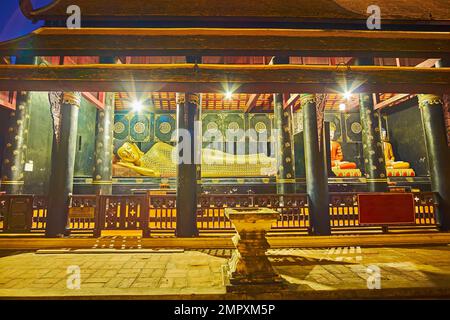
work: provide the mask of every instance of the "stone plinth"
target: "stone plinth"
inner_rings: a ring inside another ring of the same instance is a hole
[[[227,287],[229,291],[233,291],[240,287],[246,289],[259,287],[263,288],[269,286],[273,289],[273,285],[282,285],[282,279],[274,270],[265,253],[270,246],[266,238],[266,232],[269,231],[273,223],[277,221],[279,214],[278,212],[265,208],[226,208],[224,212],[233,224],[237,232],[233,238],[233,242],[236,248],[229,262],[231,286]]]

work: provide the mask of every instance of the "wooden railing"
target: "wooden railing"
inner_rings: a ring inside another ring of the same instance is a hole
[[[149,226],[150,230],[161,231],[166,231],[175,232],[176,228],[176,195],[150,195],[148,199],[149,207]]]
[[[358,210],[357,193],[330,193],[330,207],[329,205],[330,223],[332,228],[347,227],[359,226],[358,215]]]
[[[426,192],[422,193],[414,193],[415,209],[415,221],[416,225],[436,225],[437,222],[435,217],[436,209],[435,195],[431,192]]]
[[[8,210],[8,200],[6,196],[1,194],[0,195],[0,230],[3,230],[4,224],[4,220]]]
[[[48,198],[45,196],[33,196],[33,206],[32,227],[32,231],[45,231],[46,226],[46,222],[48,203]]]
[[[95,229],[97,212],[98,204],[98,197],[94,195],[75,195],[70,198],[69,213],[69,219],[68,226],[71,230],[76,231],[94,231]]]
[[[70,200],[68,226],[73,232],[88,232],[100,235],[101,230],[142,230],[145,237],[152,232],[164,232],[173,233],[176,229],[176,195],[170,195],[122,195],[105,196],[85,195],[73,195]],[[306,194],[276,195],[272,194],[233,195],[215,194],[203,194],[198,197],[197,224],[199,231],[208,232],[230,231],[234,228],[225,215],[225,208],[246,207],[268,207],[280,212],[280,217],[273,226],[273,230],[278,231],[298,230],[305,231],[310,229],[308,199]],[[357,193],[331,193],[329,211],[332,228],[336,230],[345,229],[360,229],[365,227],[359,225],[358,212]],[[436,226],[434,193],[428,192],[414,194],[415,206],[415,226]],[[47,196],[30,196],[32,203],[32,217],[31,232],[45,232],[47,211]],[[3,221],[9,206],[9,196],[0,196],[0,231],[3,227]]]
[[[143,236],[149,236],[149,219],[148,200],[146,196],[130,195],[112,195],[110,196],[100,196],[98,201],[99,205],[99,210],[97,210],[97,216],[94,235],[99,236],[102,230],[143,230]]]
[[[359,225],[357,193],[330,193],[330,207],[329,211],[332,228],[351,227],[362,227]],[[437,205],[434,198],[434,194],[431,192],[424,192],[420,193],[414,193],[415,213],[415,226],[436,226],[436,221],[435,214]]]
[[[273,229],[307,229],[309,225],[307,202],[307,196],[303,194],[287,195],[211,195],[203,194],[198,198],[197,221],[197,226],[200,231],[219,231],[234,230],[231,222],[225,217],[225,208],[250,207],[266,207],[274,209],[281,213],[279,220],[273,225]],[[176,195],[151,195],[149,198],[149,226],[151,230],[164,231],[174,231],[176,228]]]
[[[276,223],[275,222],[271,229],[309,229],[309,221],[307,195],[303,194],[278,195],[274,194],[256,194],[254,195],[201,195],[199,201],[197,219],[198,228],[201,230],[228,230],[233,229],[231,222],[225,217],[224,208],[249,207],[266,207],[280,212],[280,217]]]

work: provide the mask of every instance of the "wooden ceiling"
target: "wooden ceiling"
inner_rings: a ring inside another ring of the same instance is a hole
[[[206,93],[202,95],[202,110],[207,111],[230,111],[273,112],[273,98],[271,94],[263,94],[257,95],[256,102],[249,111],[247,105],[252,98],[252,94],[233,94],[231,99],[226,99],[225,94],[211,93]],[[136,100],[143,101],[145,106],[154,110],[165,111],[176,111],[176,100],[175,93],[163,92],[146,93],[141,94],[121,92],[116,94],[115,104],[116,110],[130,110],[132,102]],[[272,57],[248,56],[210,56],[208,57],[203,57],[203,63],[230,64],[268,64]],[[313,65],[337,65],[346,64],[351,62],[351,58],[343,57],[290,57],[290,64]],[[346,111],[358,110],[359,106],[358,95],[352,95],[349,99],[345,99],[342,94],[327,94],[326,99],[326,110],[333,111],[338,111],[343,102],[346,106]],[[185,63],[185,57],[145,57],[135,56],[124,59],[126,63],[130,64],[179,63]],[[415,66],[424,60],[422,59],[414,59],[376,58],[375,65],[393,66],[397,65],[406,66]],[[377,96],[376,101],[379,103],[387,100],[395,95],[395,93],[382,93]],[[300,100],[297,100],[293,106],[296,111],[300,106]]]
[[[176,94],[171,92],[161,92],[138,94],[121,92],[116,94],[115,104],[116,110],[128,110],[132,108],[132,102],[136,100],[143,102],[144,108],[159,111],[176,111]],[[202,94],[202,110],[209,111],[245,111],[246,109],[247,103],[250,98],[251,94],[233,94],[230,100],[224,94],[210,93]],[[270,112],[273,110],[272,103],[272,94],[259,94],[255,107],[252,110],[252,112]]]
[[[136,100],[143,102],[144,108],[156,111],[176,111],[176,93],[159,92],[140,94],[120,92],[115,94],[115,107],[117,111],[130,110],[132,107],[132,102]],[[202,111],[232,111],[245,112],[248,102],[251,97],[251,94],[233,94],[231,99],[227,99],[224,94],[207,93],[202,95]],[[344,103],[346,106],[346,111],[351,111],[358,110],[359,106],[358,95],[352,95],[348,100],[339,94],[327,94],[326,105],[326,110],[331,111],[339,111],[340,104]],[[273,112],[273,100],[271,94],[260,94],[257,99],[256,105],[252,108],[250,112]],[[385,101],[395,95],[394,93],[384,93],[377,96],[377,102]],[[294,111],[300,107],[300,99],[294,105]]]

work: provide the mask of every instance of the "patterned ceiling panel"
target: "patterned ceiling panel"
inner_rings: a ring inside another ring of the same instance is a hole
[[[247,110],[247,105],[253,95],[247,94],[233,94],[231,98],[227,99],[224,94],[216,93],[202,93],[202,110],[209,111],[243,111]],[[176,94],[167,92],[142,93],[139,100],[144,101],[144,107],[152,108],[156,111],[176,111]],[[272,58],[259,56],[251,57],[245,57],[211,56],[209,57],[203,57],[203,63],[246,64],[268,64]],[[290,58],[290,64],[319,65],[328,65],[353,64],[351,57],[296,57],[294,56]],[[346,111],[353,111],[358,109],[359,104],[358,95],[353,95],[347,100],[340,94],[327,94],[326,105],[326,110],[333,111],[339,111],[341,103],[346,103]],[[185,63],[184,57],[126,57],[127,63]],[[273,112],[272,94],[261,94],[250,109],[251,112]],[[132,101],[136,99],[135,94],[123,93],[116,93],[116,110],[126,110],[130,109]],[[374,62],[378,65],[415,65],[422,61],[419,59],[401,59],[379,58]],[[376,101],[379,103],[394,97],[395,93],[383,93],[377,95]],[[293,108],[298,110],[300,101],[298,99]]]
[[[251,96],[250,94],[233,94],[231,99],[227,99],[224,94],[216,93],[207,93],[202,95],[202,110],[209,111],[242,111],[246,110],[248,102]],[[144,101],[144,108],[154,108],[155,111],[176,111],[176,94],[172,92],[157,92],[141,94],[138,100]],[[326,110],[333,111],[339,111],[339,107],[341,103],[346,103],[346,111],[357,110],[359,105],[358,95],[353,95],[347,100],[340,94],[327,94],[326,105]],[[272,94],[260,94],[256,103],[250,112],[270,112],[273,110],[272,101]],[[122,92],[116,94],[115,106],[118,111],[131,109],[131,105],[136,97],[132,94]],[[382,102],[395,96],[395,93],[384,93],[377,96],[377,103]],[[300,106],[300,100],[297,100],[293,108],[297,110]]]

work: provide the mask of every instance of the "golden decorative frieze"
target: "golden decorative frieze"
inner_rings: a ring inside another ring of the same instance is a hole
[[[431,94],[420,94],[418,95],[419,105],[420,107],[424,107],[427,105],[442,105],[443,103],[442,97],[437,95]]]
[[[198,105],[200,104],[200,94],[194,93],[190,93],[186,94],[187,96],[187,101],[190,103]]]
[[[301,94],[300,97],[301,104],[302,106],[306,104],[312,103],[316,103],[316,98],[315,94]]]
[[[177,106],[179,104],[184,104],[186,99],[185,94],[183,93],[176,93],[176,102]]]
[[[63,95],[63,104],[68,104],[74,106],[80,107],[81,103],[81,93],[79,92],[64,92]]]

